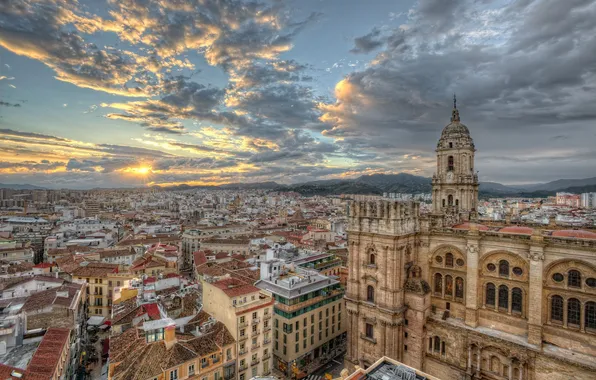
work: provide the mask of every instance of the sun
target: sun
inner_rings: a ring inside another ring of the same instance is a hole
[[[152,173],[152,167],[150,166],[141,166],[137,167],[130,167],[125,169],[125,171],[136,175],[142,176],[146,176]]]

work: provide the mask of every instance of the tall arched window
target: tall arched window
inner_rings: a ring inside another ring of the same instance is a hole
[[[575,270],[570,270],[568,273],[568,286],[573,287],[581,287],[581,275],[579,271]]]
[[[367,288],[367,301],[370,302],[374,302],[374,289],[373,287],[369,285]]]
[[[580,301],[574,298],[572,298],[568,300],[567,305],[567,324],[576,325],[580,325],[580,320],[581,306]]]
[[[452,296],[453,294],[453,281],[452,276],[448,275],[446,275],[445,278],[445,295]]]
[[[374,265],[376,264],[376,255],[373,253],[372,252],[369,256],[369,264]]]
[[[494,306],[495,305],[495,301],[496,293],[495,285],[489,282],[486,286],[486,299],[485,301],[486,305]]]
[[[590,329],[596,329],[596,302],[591,301],[586,303],[585,308],[585,328]]]
[[[453,156],[449,156],[448,159],[448,171],[453,171],[454,169],[454,158]]]
[[[499,265],[499,275],[502,276],[508,277],[509,275],[509,265],[508,261],[504,260],[500,260]]]
[[[436,336],[434,338],[434,352],[439,353],[440,351],[440,338]]]
[[[513,288],[512,291],[512,312],[516,312],[521,313],[522,311],[522,302],[523,298],[522,296],[522,292],[520,288]]]
[[[435,284],[434,285],[434,290],[436,294],[442,294],[442,276],[440,273],[436,273],[434,277]]]
[[[500,285],[499,287],[498,300],[498,307],[501,309],[508,309],[509,293],[508,287],[505,285]]]
[[[557,321],[562,323],[563,321],[563,298],[560,296],[556,295],[551,298],[551,321]]]
[[[453,267],[454,263],[454,257],[452,253],[447,253],[445,257],[445,266],[448,267]]]
[[[453,204],[453,195],[449,194],[448,197],[448,206],[452,206]]]
[[[457,277],[456,279],[455,286],[455,297],[458,298],[463,298],[464,296],[464,282],[462,278],[461,277]]]
[[[442,206],[445,207],[446,203],[445,199],[442,199]]]

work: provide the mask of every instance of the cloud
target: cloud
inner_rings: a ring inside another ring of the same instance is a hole
[[[381,29],[375,28],[369,33],[363,36],[354,39],[354,48],[349,51],[356,54],[365,53],[369,53],[383,46],[384,42],[381,36]]]
[[[509,178],[519,179],[520,173],[505,173],[496,166],[488,164],[484,157],[501,150],[515,156],[524,147],[540,145],[547,152],[561,142],[549,137],[563,129],[571,131],[565,144],[576,144],[587,149],[584,142],[593,137],[585,122],[596,120],[592,99],[596,93],[596,26],[593,21],[596,11],[596,1],[574,1],[563,4],[546,0],[515,2],[503,5],[462,0],[421,0],[409,13],[407,22],[386,35],[384,47],[366,69],[351,73],[335,86],[335,102],[324,102],[318,106],[323,113],[320,120],[333,126],[322,133],[357,155],[369,156],[377,162],[396,159],[392,152],[407,150],[426,159],[434,157],[431,141],[437,141],[443,126],[449,122],[451,95],[456,92],[463,122],[467,124],[478,147],[477,162],[482,178],[505,181]],[[380,42],[383,33],[374,29],[360,39],[365,49],[368,40]],[[578,169],[577,162],[567,161],[565,165],[575,165],[573,172],[584,170],[584,176],[590,175],[587,166],[596,164],[593,157]],[[545,165],[532,173],[537,178],[552,179],[553,172]],[[434,167],[431,162],[422,172],[430,176]],[[511,170],[526,171],[522,166]],[[559,175],[567,175],[563,169]]]
[[[0,101],[0,106],[15,107],[21,107],[21,104],[17,103],[10,103],[2,101]]]

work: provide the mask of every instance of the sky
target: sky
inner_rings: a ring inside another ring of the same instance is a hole
[[[215,185],[224,183],[273,181],[291,183],[383,173],[408,173],[430,177],[435,169],[435,148],[443,127],[449,123],[454,92],[463,124],[467,124],[477,148],[476,165],[481,180],[517,184],[596,176],[596,0],[284,0],[90,0],[23,0],[0,2],[0,184],[30,184],[51,188],[129,187],[155,185]]]

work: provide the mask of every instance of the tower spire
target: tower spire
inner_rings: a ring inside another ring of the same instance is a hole
[[[454,92],[453,99],[453,108],[452,113],[451,122],[458,122],[460,121],[459,112],[457,108],[456,100],[456,96]]]
[[[452,108],[457,109],[456,102],[456,94],[454,93],[453,97],[454,107]]]

